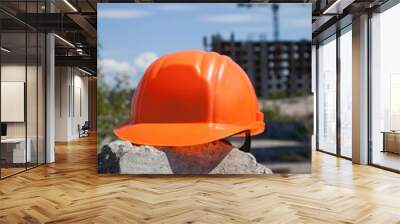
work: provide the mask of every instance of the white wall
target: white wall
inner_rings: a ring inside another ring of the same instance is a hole
[[[78,125],[83,125],[85,121],[88,121],[88,79],[86,76],[82,76],[83,73],[80,73],[78,69],[77,71],[75,68],[74,73],[74,80],[73,84],[74,88],[73,87],[74,93],[73,91],[74,96],[71,96],[74,101],[74,102],[70,104],[75,106],[72,108],[71,131],[72,138],[79,138]],[[77,74],[78,71],[78,76]]]
[[[68,102],[69,98],[68,94],[68,90],[70,82],[69,72],[69,68],[65,67],[56,67],[55,70],[55,141],[67,141],[69,137],[68,136],[68,127],[69,129],[68,120],[69,115],[68,110],[69,107]]]
[[[78,69],[70,67],[56,67],[56,76],[55,107],[55,123],[56,127],[55,138],[56,141],[70,141],[79,138],[78,125],[83,125],[88,119],[88,78],[81,72]]]
[[[6,108],[3,110],[1,110],[1,122],[25,122],[24,116],[24,112],[25,104],[24,106],[25,98],[25,82],[9,82],[1,81],[1,108]],[[36,108],[36,105],[33,106]]]

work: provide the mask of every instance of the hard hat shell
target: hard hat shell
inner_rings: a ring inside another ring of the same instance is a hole
[[[159,146],[184,146],[201,144],[236,135],[249,129],[251,136],[264,132],[264,120],[263,113],[259,111],[258,101],[252,84],[245,72],[230,58],[214,52],[208,52],[195,50],[181,51],[165,55],[159,58],[148,67],[138,86],[132,99],[130,118],[113,131],[120,138],[136,144],[143,144]]]

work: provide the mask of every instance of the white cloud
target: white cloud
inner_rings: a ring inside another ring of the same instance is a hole
[[[101,59],[99,63],[101,70],[104,74],[117,74],[128,73],[132,71],[133,71],[133,67],[126,62],[122,61],[118,61],[114,59],[108,58],[104,58],[106,59]]]
[[[99,10],[98,13],[98,18],[117,19],[136,18],[144,17],[150,15],[150,13],[146,11],[141,10],[127,9],[106,9],[102,10]]]
[[[124,61],[120,61],[115,59],[109,58],[100,59],[98,64],[101,72],[104,76],[104,81],[110,86],[115,85],[115,77],[123,75],[128,75],[130,82],[127,86],[131,88],[137,85],[138,80],[140,77],[151,63],[158,58],[157,54],[153,52],[144,52],[135,57],[132,63]]]
[[[266,21],[266,17],[261,15],[246,13],[248,14],[242,13],[232,13],[232,14],[212,15],[206,16],[201,18],[200,20],[204,22],[223,23],[241,23]]]
[[[134,63],[133,64],[135,68],[136,69],[140,71],[144,71],[150,64],[158,58],[158,56],[156,53],[152,52],[143,52],[134,59]]]
[[[129,86],[135,85],[134,84],[133,80],[136,75],[136,71],[134,67],[127,62],[123,61],[119,61],[111,58],[106,58],[104,59],[100,59],[99,62],[98,62],[101,74],[103,74],[105,84],[106,82],[108,86],[113,86],[117,83],[115,83],[115,78],[118,76],[123,75],[127,75],[131,81],[132,82],[126,85]]]
[[[162,11],[175,12],[185,12],[192,11],[194,8],[189,4],[184,4],[180,3],[176,4],[168,3],[164,3],[162,4],[158,4],[158,9]]]

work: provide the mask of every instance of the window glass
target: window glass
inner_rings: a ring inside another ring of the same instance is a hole
[[[400,6],[399,4],[379,14],[374,15],[371,20],[372,36],[372,52],[371,57],[372,61],[371,84],[371,109],[370,113],[371,119],[372,163],[393,169],[400,170],[400,102],[399,98],[400,94],[400,66],[398,54],[400,51],[400,32],[398,32],[398,21],[400,21]]]
[[[1,83],[0,87],[1,91],[1,107],[0,105],[1,116],[2,136],[0,148],[1,152],[1,177],[3,178],[25,170],[26,163],[31,161],[30,141],[26,141],[26,121],[25,114],[26,106],[25,102],[27,65],[26,64],[26,32],[6,32],[3,28],[1,35]]]
[[[38,79],[38,71],[37,64],[38,60],[37,53],[38,53],[37,44],[38,39],[37,37],[37,33],[33,31],[28,31],[27,34],[27,79],[26,83],[27,87],[27,95],[26,103],[27,105],[26,109],[27,113],[27,140],[29,145],[30,155],[30,159],[27,164],[27,168],[33,167],[37,165],[37,126],[38,122],[37,118],[38,116],[37,109],[38,87],[37,89]]]
[[[350,30],[346,29],[340,37],[340,128],[340,149],[341,155],[347,157],[352,158],[352,36],[351,27],[349,27]]]
[[[39,31],[6,14],[0,12],[0,16],[3,22],[0,25],[0,36],[1,56],[0,61],[1,73],[0,77],[1,103],[0,107],[1,117],[1,131],[2,137],[0,147],[0,179],[36,166],[45,162],[45,78],[44,74],[45,56],[45,35]],[[44,0],[42,1],[11,1],[5,2],[1,1],[0,7],[4,6],[14,10],[20,16],[24,16],[25,13],[44,13]]]
[[[318,51],[318,122],[318,148],[321,150],[336,154],[336,41],[335,36],[333,36],[319,46]]]

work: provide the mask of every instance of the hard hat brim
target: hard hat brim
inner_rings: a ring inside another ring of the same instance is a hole
[[[207,123],[150,123],[130,124],[126,124],[114,129],[115,135],[121,139],[128,141],[135,144],[151,145],[156,146],[186,146],[203,144],[235,135],[246,130],[250,130],[250,135],[254,135],[264,132],[264,122],[259,121],[247,126],[243,126],[227,124]]]

